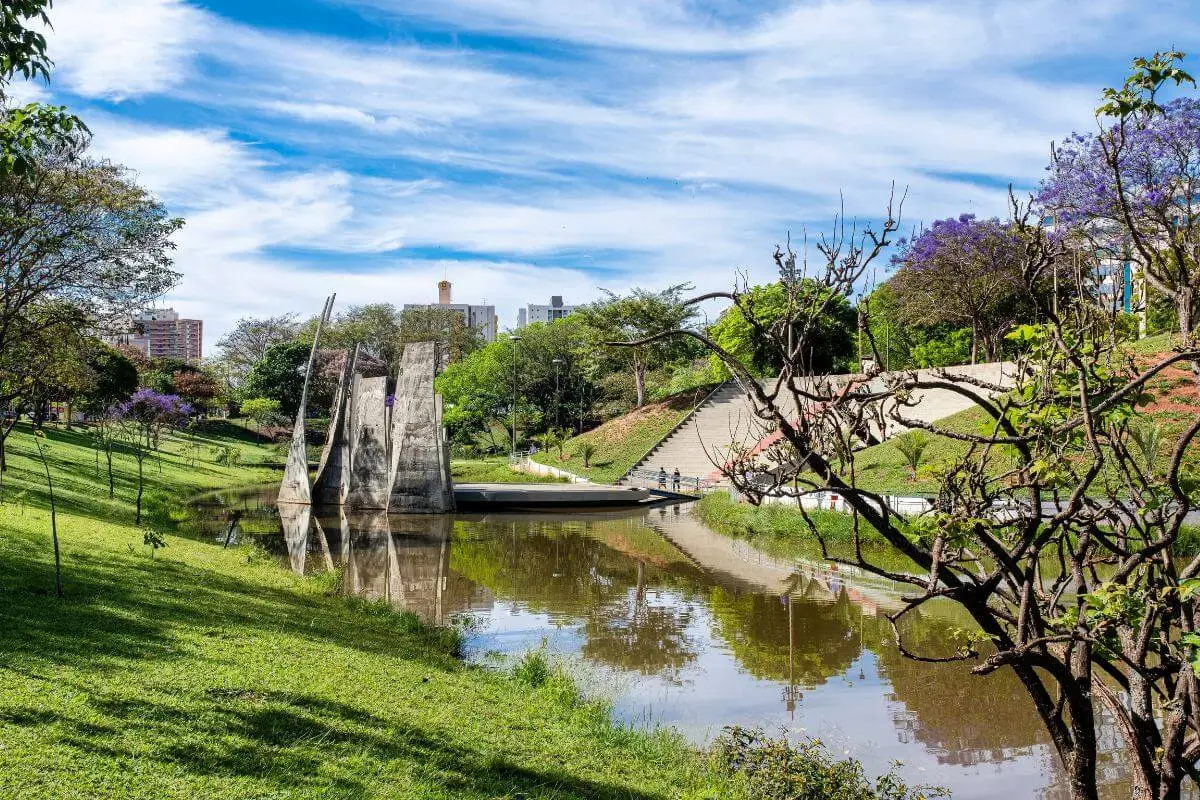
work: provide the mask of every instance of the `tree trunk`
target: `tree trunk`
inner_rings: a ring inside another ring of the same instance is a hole
[[[642,408],[645,404],[646,400],[645,379],[645,364],[639,359],[635,361],[634,369],[637,394],[637,408]]]
[[[105,449],[107,467],[108,489],[108,496],[110,500],[114,498],[114,480],[112,462],[113,456],[111,443],[107,443]]]
[[[1176,306],[1183,349],[1188,349],[1195,345],[1193,327],[1195,323],[1193,316],[1194,291],[1189,285],[1180,289],[1176,296]],[[1194,383],[1200,391],[1200,362],[1191,362]]]
[[[144,458],[137,458],[138,468],[138,487],[136,500],[135,525],[140,525],[141,510],[144,485],[143,476],[143,464]]]
[[[979,338],[976,324],[972,322],[971,334],[970,363],[973,365],[977,363],[978,341]]]

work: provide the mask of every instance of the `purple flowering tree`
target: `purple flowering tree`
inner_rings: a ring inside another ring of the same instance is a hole
[[[112,407],[109,412],[109,417],[117,426],[136,460],[138,469],[138,483],[135,516],[135,524],[140,525],[144,483],[144,461],[149,454],[158,448],[162,434],[166,429],[184,425],[194,409],[177,395],[160,393],[150,389],[140,389],[127,400]]]
[[[1196,83],[1176,65],[1183,54],[1171,52],[1135,60],[1132,74],[1121,89],[1105,89],[1105,103],[1096,112],[1102,127],[1092,134],[1074,133],[1054,149],[1048,177],[1041,184],[1036,200],[1044,216],[1080,250],[1117,262],[1134,262],[1149,286],[1174,304],[1185,348],[1196,341],[1200,293],[1200,99],[1180,98],[1160,106],[1156,96],[1164,84]]]
[[[891,281],[903,317],[911,324],[949,323],[971,329],[971,360],[974,364],[982,354],[988,360],[998,359],[1003,336],[1024,309],[1021,240],[1012,227],[995,219],[978,220],[970,213],[954,218],[938,220],[911,240],[901,240],[891,262],[900,268]]]

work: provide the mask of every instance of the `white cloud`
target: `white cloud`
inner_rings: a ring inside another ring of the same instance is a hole
[[[737,266],[767,278],[772,246],[787,234],[826,227],[844,192],[849,215],[879,217],[892,181],[911,189],[906,211],[911,223],[957,213],[1004,214],[1004,182],[1032,183],[1040,176],[1049,140],[1089,124],[1100,85],[1118,82],[1131,54],[1200,35],[1171,2],[1149,11],[1129,0],[1013,0],[1000,9],[985,0],[782,0],[751,4],[711,0],[440,0],[343,0],[392,11],[388,43],[241,25],[181,0],[58,0],[51,49],[61,68],[55,83],[94,101],[104,113],[85,110],[101,152],[130,165],[187,220],[177,257],[186,278],[170,302],[206,318],[209,346],[237,316],[316,308],[324,294],[337,289],[340,303],[431,298],[433,282],[448,274],[464,300],[490,299],[509,322],[517,306],[555,293],[586,301],[599,283],[615,289],[693,279],[703,288],[727,285]],[[490,45],[477,50],[410,36],[414,17],[440,29],[528,37],[516,51]],[[197,124],[132,122],[119,100],[163,92]],[[456,254],[441,260],[419,260],[404,248]],[[1112,52],[1113,32],[1130,52]]]
[[[49,53],[56,63],[54,80],[82,96],[122,99],[166,90],[181,83],[187,76],[194,49],[206,34],[207,16],[182,0],[58,0],[52,12],[53,29],[47,35]]]

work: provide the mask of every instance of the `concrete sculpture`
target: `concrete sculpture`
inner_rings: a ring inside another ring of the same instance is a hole
[[[434,391],[438,350],[432,341],[406,344],[392,395],[386,377],[365,378],[357,374],[358,348],[347,354],[335,396],[326,441],[314,481],[309,483],[305,442],[305,417],[310,380],[306,377],[279,499],[280,503],[341,505],[354,510],[378,510],[401,513],[446,513],[454,510],[454,495],[450,476],[448,448],[442,423],[442,400]],[[319,321],[307,372],[312,374],[321,332],[333,309],[330,297]]]

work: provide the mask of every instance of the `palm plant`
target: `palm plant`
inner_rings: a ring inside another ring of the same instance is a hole
[[[916,428],[896,437],[896,447],[904,457],[910,469],[911,476],[915,479],[917,470],[920,465],[924,452],[932,442],[931,437],[925,432]]]
[[[1144,420],[1139,423],[1130,425],[1129,430],[1130,437],[1142,457],[1142,461],[1148,474],[1153,476],[1155,472],[1155,466],[1158,459],[1162,438],[1162,429],[1160,425],[1150,420]]]

